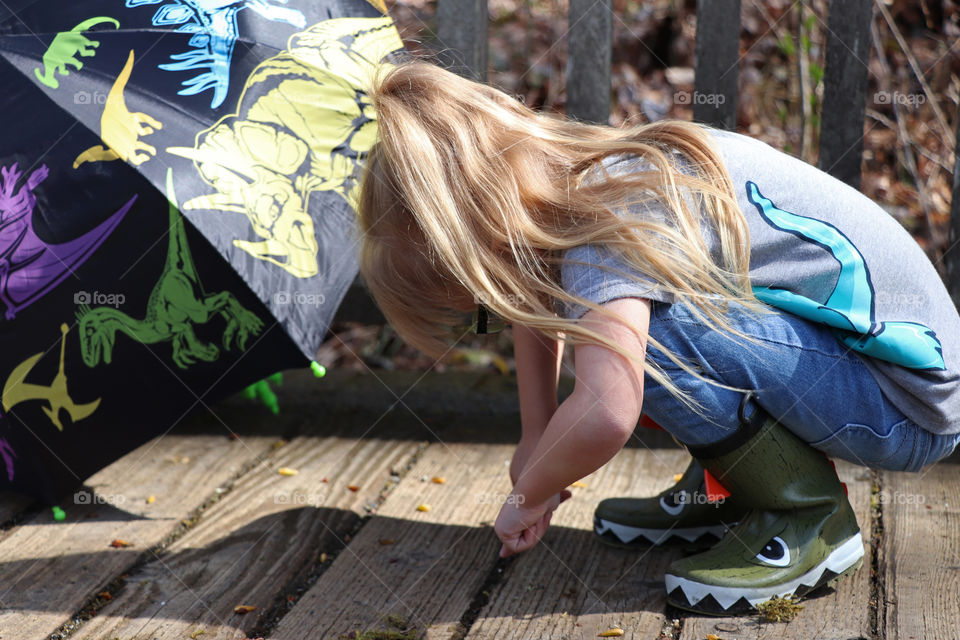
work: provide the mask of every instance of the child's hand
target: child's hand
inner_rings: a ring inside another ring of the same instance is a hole
[[[499,556],[506,557],[530,549],[540,540],[548,528],[553,511],[564,501],[571,497],[571,492],[565,489],[540,505],[523,504],[517,495],[512,493],[501,509],[495,524],[495,531],[502,544]]]

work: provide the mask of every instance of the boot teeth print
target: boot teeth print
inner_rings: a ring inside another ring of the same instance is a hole
[[[775,596],[802,596],[856,570],[861,565],[864,552],[860,531],[843,487],[827,458],[770,417],[743,428],[726,442],[690,450],[703,466],[750,510],[712,549],[672,562],[665,577],[668,600],[674,606],[704,614],[729,615],[744,613]]]
[[[733,498],[716,501],[708,500],[703,467],[694,458],[676,484],[653,497],[636,498],[628,497],[606,499],[600,502],[594,513],[594,530],[601,541],[612,546],[634,547],[674,543],[714,543],[746,513],[747,509]]]

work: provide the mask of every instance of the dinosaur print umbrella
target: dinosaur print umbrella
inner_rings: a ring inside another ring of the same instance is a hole
[[[354,202],[364,155],[375,141],[375,113],[363,89],[376,68],[402,54],[402,44],[381,0],[92,0],[83,2],[20,0],[0,7],[0,254],[0,486],[55,502],[101,467],[180,422],[186,415],[277,370],[309,364],[357,270]]]

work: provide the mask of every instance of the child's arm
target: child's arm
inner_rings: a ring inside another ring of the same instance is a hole
[[[643,372],[641,364],[630,361],[604,347],[580,343],[575,347],[576,379],[574,391],[557,409],[532,453],[510,497],[500,512],[494,529],[503,543],[501,555],[506,556],[532,547],[546,531],[552,512],[562,500],[561,492],[571,483],[593,472],[613,457],[627,441],[639,418],[642,404]],[[650,312],[649,300],[635,298],[619,298],[604,305],[624,317],[640,331],[639,336],[620,323],[589,312],[582,318],[583,325],[609,337],[622,347],[642,356],[644,352]]]
[[[510,467],[511,482],[515,484],[525,464],[558,407],[557,394],[558,381],[563,350],[563,343],[536,330],[521,325],[513,324],[513,331],[519,402],[521,415],[522,433]]]

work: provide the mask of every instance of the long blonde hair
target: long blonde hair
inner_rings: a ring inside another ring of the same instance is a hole
[[[635,362],[641,356],[555,312],[559,303],[575,303],[624,322],[616,313],[564,291],[558,276],[564,250],[586,244],[605,245],[638,271],[648,275],[680,302],[688,303],[708,325],[727,334],[740,335],[725,319],[729,301],[760,310],[749,283],[749,235],[726,171],[703,126],[683,121],[665,121],[624,129],[588,124],[536,112],[496,88],[460,77],[428,62],[409,62],[383,68],[370,90],[378,121],[378,140],[367,157],[357,208],[362,238],[359,270],[388,322],[410,344],[436,359],[450,351],[453,329],[478,302],[508,322],[524,325],[561,339],[602,345]],[[602,166],[603,158],[632,153],[653,165],[653,170],[610,176]],[[657,205],[667,216],[617,216],[615,208]],[[654,379],[678,393],[665,374],[646,360],[644,368]],[[720,259],[710,257],[703,226],[717,234]],[[647,342],[682,366],[688,367],[650,337]]]

